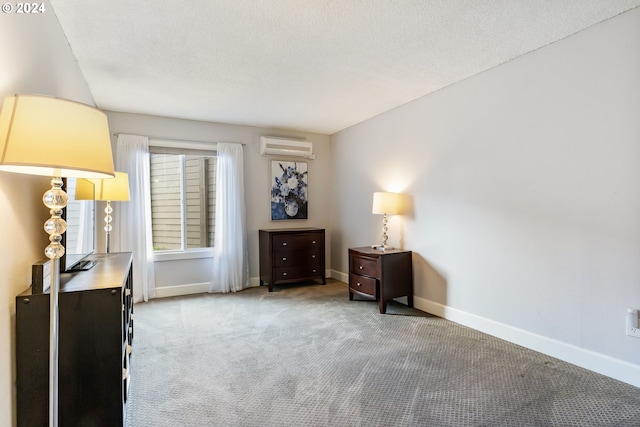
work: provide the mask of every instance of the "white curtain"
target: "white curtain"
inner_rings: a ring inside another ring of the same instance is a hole
[[[155,296],[155,280],[153,258],[150,183],[149,144],[148,138],[143,136],[119,134],[117,143],[116,160],[116,170],[128,173],[130,192],[130,202],[118,202],[117,212],[114,208],[114,233],[118,238],[113,240],[113,252],[133,252],[133,292],[134,302],[147,301]]]
[[[213,274],[210,292],[235,292],[249,287],[249,276],[244,189],[243,151],[241,144],[227,143],[217,143],[217,150],[218,162],[216,180],[216,202]]]

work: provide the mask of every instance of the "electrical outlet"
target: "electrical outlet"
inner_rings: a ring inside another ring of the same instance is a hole
[[[640,329],[638,323],[638,309],[627,308],[626,325],[626,335],[638,338],[640,338]]]

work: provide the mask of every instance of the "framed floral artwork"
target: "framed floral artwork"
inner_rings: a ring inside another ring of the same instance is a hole
[[[306,162],[300,162],[273,160],[271,163],[271,220],[308,219],[308,174]]]

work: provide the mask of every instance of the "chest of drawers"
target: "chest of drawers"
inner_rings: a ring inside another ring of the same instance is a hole
[[[349,297],[351,301],[356,295],[379,302],[380,313],[386,313],[387,301],[396,298],[406,296],[408,306],[413,308],[413,290],[412,257],[411,251],[392,249],[384,251],[377,250],[370,247],[349,248]]]
[[[318,279],[324,284],[326,283],[325,272],[325,230],[316,228],[290,228],[288,229],[271,229],[259,230],[260,274],[260,285],[268,284],[269,292],[273,291],[274,285]]]

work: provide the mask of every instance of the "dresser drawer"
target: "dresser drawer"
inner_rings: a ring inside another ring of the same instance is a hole
[[[378,273],[377,262],[376,258],[371,258],[362,256],[352,255],[350,258],[350,267],[349,271],[356,274],[361,275],[365,275],[371,277],[377,278]]]
[[[279,267],[299,266],[300,265],[317,264],[321,261],[320,254],[312,251],[302,250],[300,251],[290,251],[284,252],[280,251],[274,254],[274,266]]]
[[[373,298],[377,298],[377,281],[375,278],[371,278],[350,273],[349,278],[349,287],[354,291],[372,296]]]
[[[310,265],[306,266],[282,267],[275,268],[275,279],[276,283],[278,282],[291,281],[295,281],[308,278],[321,276],[322,268],[318,265]]]
[[[303,250],[308,250],[314,248],[318,251],[321,246],[321,242],[322,236],[318,233],[309,233],[311,234],[297,235],[277,235],[273,237],[273,248],[276,253]]]

